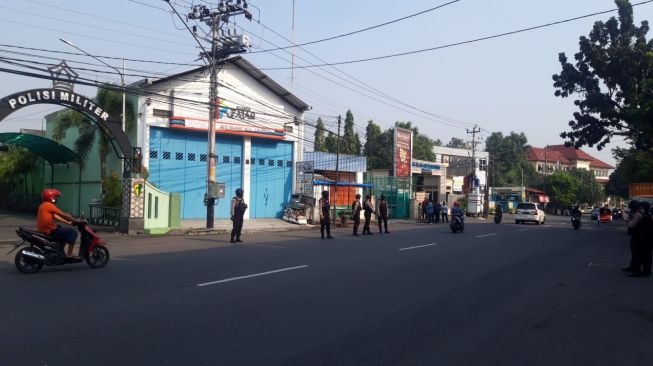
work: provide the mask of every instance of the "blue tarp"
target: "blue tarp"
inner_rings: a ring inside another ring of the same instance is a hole
[[[337,186],[349,186],[354,187],[371,188],[374,186],[371,184],[354,183],[350,182],[339,182],[338,181]],[[329,186],[336,185],[335,182],[331,181],[315,180],[313,182],[314,185],[324,185]]]

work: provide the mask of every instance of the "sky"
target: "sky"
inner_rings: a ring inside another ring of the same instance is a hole
[[[235,18],[237,26],[252,39],[252,53],[242,55],[313,108],[305,114],[311,122],[320,116],[334,132],[336,117],[352,109],[357,129],[363,139],[366,122],[371,119],[385,129],[400,121],[410,121],[430,137],[447,142],[451,137],[470,138],[466,132],[476,124],[481,128],[481,140],[493,132],[524,132],[533,146],[564,143],[558,135],[566,129],[574,111],[573,98],[563,99],[554,96],[552,75],[561,72],[557,53],[564,52],[570,56],[578,51],[578,37],[589,33],[595,20],[606,20],[616,12],[505,37],[406,56],[343,65],[306,68],[302,66],[369,58],[460,42],[616,8],[613,0],[460,0],[433,11],[385,26],[332,40],[294,48],[295,71],[291,71],[291,50],[256,52],[289,45],[293,35],[293,0],[258,0],[249,3],[255,19],[251,22],[242,17]],[[189,64],[185,66],[131,61],[126,62],[128,84],[141,78],[137,75],[168,74],[186,71],[197,63],[198,46],[180,21],[171,14],[169,4],[162,0],[26,0],[16,1],[0,0],[0,57],[52,63],[64,58],[75,68],[105,69],[105,73],[78,70],[82,76],[100,81],[119,82],[119,75],[90,57],[62,54],[78,51],[58,40],[64,38],[91,54],[118,58],[105,61],[118,68],[123,67],[120,58]],[[294,0],[294,40],[299,44],[355,31],[436,7],[452,0],[390,1]],[[55,105],[24,108],[0,123],[0,132],[17,131],[21,128],[41,128],[44,114],[56,110]],[[51,82],[0,72],[0,94],[5,95],[32,88],[47,87]],[[634,7],[636,23],[653,18],[653,3]],[[181,14],[187,14],[191,4],[208,4],[203,0],[170,0]],[[594,156],[614,165],[610,150],[584,149]],[[87,95],[96,94],[92,87],[77,87],[77,91]],[[29,47],[56,51],[50,52],[19,49],[11,46]],[[0,67],[27,70],[22,67],[0,62]],[[615,141],[610,147],[623,146],[623,141]]]

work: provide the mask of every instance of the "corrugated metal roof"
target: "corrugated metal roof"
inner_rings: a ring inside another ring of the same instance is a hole
[[[314,170],[335,171],[336,163],[336,154],[324,152],[304,152],[304,161],[314,161]],[[367,158],[364,156],[357,156],[340,154],[338,161],[338,170],[342,172],[363,172],[367,171]]]
[[[8,145],[20,147],[31,152],[47,161],[52,165],[58,164],[62,164],[79,161],[79,155],[67,147],[47,138],[31,134],[11,133],[0,133],[0,143]]]

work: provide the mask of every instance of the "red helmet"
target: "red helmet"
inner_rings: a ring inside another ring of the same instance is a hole
[[[42,198],[43,202],[52,202],[52,203],[56,201],[56,198],[62,195],[61,192],[55,189],[49,188],[47,188],[42,191]]]
[[[456,203],[455,201],[453,205],[456,207],[459,207],[460,205],[460,203],[456,201]]]

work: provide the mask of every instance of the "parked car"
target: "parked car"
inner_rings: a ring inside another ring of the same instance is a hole
[[[545,224],[545,214],[543,210],[536,203],[530,202],[523,202],[519,203],[516,209],[515,223],[518,224],[526,222],[534,222],[537,224]]]

